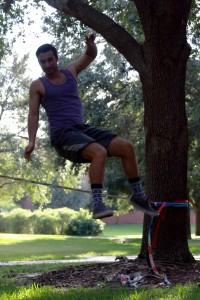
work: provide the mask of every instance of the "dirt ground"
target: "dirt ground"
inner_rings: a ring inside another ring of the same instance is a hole
[[[109,286],[116,287],[121,285],[123,277],[122,274],[127,275],[128,281],[125,285],[136,287],[142,286],[144,287],[161,286],[171,284],[171,285],[180,284],[196,283],[200,285],[200,260],[192,264],[171,264],[164,262],[154,261],[161,277],[154,276],[152,272],[149,271],[146,260],[142,260],[138,258],[133,260],[130,260],[125,257],[122,258],[116,258],[116,262],[81,264],[83,265],[71,266],[66,266],[61,269],[48,272],[32,278],[32,282],[42,285],[49,285],[57,287],[88,287]],[[165,280],[163,279],[165,273]],[[135,282],[137,286],[134,286]]]

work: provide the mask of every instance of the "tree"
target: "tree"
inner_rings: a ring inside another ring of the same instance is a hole
[[[152,200],[170,202],[183,199],[188,199],[187,184],[187,162],[188,140],[188,130],[185,105],[185,86],[186,66],[190,51],[190,47],[187,42],[186,29],[192,0],[158,0],[112,1],[113,7],[105,2],[100,4],[96,1],[64,0],[60,1],[50,0],[45,0],[45,2],[67,16],[70,15],[102,35],[105,39],[109,43],[121,53],[127,61],[139,74],[142,85],[144,104],[144,121],[146,145],[145,149],[146,167],[146,185],[147,193]],[[187,236],[187,208],[166,208],[167,212],[165,220],[161,223],[157,246],[154,252],[156,258],[188,262],[192,262],[193,258],[188,249]],[[117,23],[117,14],[112,18],[112,9],[116,4],[120,9],[121,14],[126,13],[129,5],[130,18],[125,19],[134,22],[130,17],[137,11],[139,18],[135,20],[140,23],[143,33],[143,39],[135,39],[132,34],[130,23],[124,19],[122,24],[128,27],[123,27]],[[145,257],[146,253],[147,230],[144,231],[141,255]],[[145,217],[145,225],[149,220]],[[199,5],[194,2],[194,6]]]
[[[0,174],[19,174],[21,169],[20,166],[21,138],[20,134],[22,130],[19,125],[19,116],[22,109],[24,112],[23,106],[25,91],[28,86],[30,82],[29,78],[24,76],[22,79],[22,74],[24,74],[26,66],[27,55],[25,55],[20,61],[15,53],[13,55],[10,66],[7,58],[2,59],[1,63],[0,72],[0,84],[1,88],[0,95],[0,119],[1,123],[0,130],[1,131],[0,138]],[[8,182],[2,179],[1,180],[1,201],[9,201],[12,199],[20,199],[24,193],[23,189],[10,181]]]
[[[9,54],[12,48],[13,43],[16,41],[16,37],[9,34],[13,32],[13,28],[16,23],[18,27],[23,24],[24,16],[24,9],[21,9],[20,5],[17,3],[13,3],[16,1],[8,0],[9,1],[0,0],[0,62],[1,64],[1,59],[7,54]],[[22,35],[24,31],[22,26],[19,36]]]

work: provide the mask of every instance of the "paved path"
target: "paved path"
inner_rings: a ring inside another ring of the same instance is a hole
[[[79,259],[60,260],[48,260],[30,261],[10,261],[0,262],[0,266],[6,266],[25,265],[33,265],[46,264],[63,263],[90,262],[114,262],[116,258],[116,256],[90,256],[86,257],[82,257]],[[138,257],[136,256],[129,256],[126,258],[131,259],[135,259]],[[200,260],[200,256],[195,256],[193,257],[197,260]]]
[[[114,262],[116,258],[116,256],[89,256],[87,257],[81,257],[78,259],[57,260],[48,260],[30,261],[10,261],[0,262],[0,266],[4,266],[21,265],[31,265],[42,264],[61,263],[65,263],[84,262]],[[138,256],[129,256],[128,259],[134,259]]]

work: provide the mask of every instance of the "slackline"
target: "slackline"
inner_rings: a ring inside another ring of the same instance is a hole
[[[91,194],[91,191],[82,189],[74,188],[69,187],[55,184],[47,183],[48,182],[43,182],[32,180],[16,177],[0,175],[0,178],[2,178],[10,180],[17,181],[39,185],[47,186],[51,188],[58,188],[65,189],[73,191],[78,192],[88,193]],[[119,196],[103,193],[103,196],[115,198],[122,198],[127,199],[127,197],[123,196]]]

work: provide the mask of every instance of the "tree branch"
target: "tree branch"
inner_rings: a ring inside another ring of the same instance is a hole
[[[2,188],[6,185],[10,185],[14,183],[15,182],[6,182],[2,184],[1,183],[0,188]]]
[[[48,4],[61,12],[72,16],[79,20],[83,24],[91,28],[102,35],[105,39],[108,42],[122,54],[135,70],[137,70],[140,74],[144,72],[146,67],[141,48],[140,44],[122,27],[106,15],[98,11],[91,6],[84,2],[80,0],[43,0]]]

